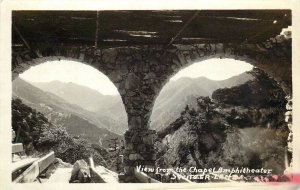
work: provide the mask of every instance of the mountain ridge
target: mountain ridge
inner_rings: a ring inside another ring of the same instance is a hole
[[[100,117],[93,113],[88,111],[76,105],[71,104],[66,102],[59,97],[51,93],[42,90],[34,86],[19,78],[18,78],[13,81],[13,99],[19,98],[27,105],[33,108],[46,115],[48,119],[49,119],[56,124],[64,124],[68,118],[75,118],[78,122],[85,126],[88,126],[91,130],[89,131],[97,131],[101,134],[108,134],[113,137],[117,136],[108,128],[112,125],[112,121],[108,118],[103,117],[97,118],[95,117]],[[75,126],[69,126],[69,130],[72,128],[73,132],[76,132]],[[77,132],[83,130],[78,128]],[[92,141],[95,142],[95,139]],[[107,122],[108,124],[104,123]]]
[[[96,111],[98,107],[95,107],[95,105],[99,104],[104,106],[111,102],[118,100],[118,96],[116,95],[105,95],[96,90],[86,86],[72,82],[64,82],[56,80],[53,81],[47,82],[28,82],[30,83],[34,86],[39,88],[45,91],[50,92],[62,98],[66,101],[70,103],[75,104],[89,111]],[[92,103],[91,100],[95,100]]]
[[[176,80],[171,80],[164,86],[156,99],[150,120],[150,127],[154,129],[160,129],[174,121],[187,102],[193,102],[192,99],[198,96],[211,96],[213,91],[220,88],[235,86],[235,85],[240,84],[252,79],[251,74],[243,73],[224,80],[212,80],[204,76],[195,78],[184,77]],[[42,90],[56,95],[66,101],[89,111],[94,114],[102,116],[107,119],[101,119],[103,120],[107,120],[111,119],[116,121],[120,125],[114,125],[116,129],[110,130],[119,134],[123,134],[128,127],[127,120],[127,114],[121,98],[119,95],[104,95],[97,91],[88,87],[83,86],[79,84],[71,82],[63,82],[55,80],[57,81],[45,82],[33,82],[32,85]],[[76,96],[72,95],[76,93]]]
[[[226,88],[234,86],[239,85],[253,79],[253,76],[247,73],[243,73],[224,80],[211,80],[206,77],[190,78],[186,77],[172,81],[172,80],[164,86],[156,100],[154,106],[150,120],[151,120],[150,127],[154,129],[160,130],[165,126],[167,126],[177,118],[188,102],[196,102],[191,100],[199,96],[207,96],[211,97],[212,92],[220,88]],[[194,108],[194,105],[190,104],[188,105]],[[176,102],[176,104],[173,103]]]

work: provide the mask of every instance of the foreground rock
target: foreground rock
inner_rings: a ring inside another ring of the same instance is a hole
[[[70,183],[89,183],[91,181],[91,177],[89,167],[87,163],[82,159],[77,161],[76,161],[73,167],[72,173],[71,176]]]

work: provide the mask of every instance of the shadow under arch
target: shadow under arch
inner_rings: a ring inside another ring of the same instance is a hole
[[[126,130],[128,129],[128,119],[125,107],[123,101],[123,99],[116,85],[112,80],[110,76],[107,73],[96,66],[92,64],[90,64],[82,60],[78,59],[70,58],[62,56],[49,56],[47,57],[37,58],[30,61],[26,61],[20,64],[19,64],[18,68],[15,68],[12,73],[12,81],[13,81],[19,77],[19,75],[24,73],[32,68],[37,66],[37,67],[46,63],[57,62],[65,62],[69,61],[73,62],[77,64],[81,64],[84,67],[89,67],[90,69],[94,69],[94,70],[108,79],[107,82],[108,82],[113,86],[114,86],[118,93],[118,94],[113,96],[117,96],[117,99],[116,104],[119,104],[123,106],[118,106],[122,110],[119,110],[125,117],[124,125],[125,129],[124,130],[120,129],[121,131],[122,132],[115,132],[119,130],[119,129],[114,129],[112,130],[108,128],[107,129],[111,131],[116,133],[121,134]],[[68,70],[64,71],[67,75]],[[89,111],[91,111],[84,107],[83,108],[85,109]],[[80,73],[80,70],[78,70],[78,73]]]

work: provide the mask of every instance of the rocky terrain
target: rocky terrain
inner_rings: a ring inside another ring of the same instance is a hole
[[[228,167],[240,167],[259,168],[263,167],[272,169],[273,174],[282,174],[285,168],[285,160],[286,142],[288,131],[284,118],[285,106],[286,102],[284,93],[273,80],[269,79],[266,74],[256,69],[251,72],[255,79],[249,81],[244,84],[231,88],[219,89],[213,92],[212,97],[199,97],[193,100],[197,102],[195,107],[186,106],[182,111],[177,119],[164,129],[158,132],[158,139],[156,146],[158,153],[157,165],[168,168],[177,166],[186,167],[195,166],[199,168]]]

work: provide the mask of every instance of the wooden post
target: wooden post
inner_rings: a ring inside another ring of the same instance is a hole
[[[21,129],[20,125],[18,125],[17,134],[14,142],[18,142],[20,133],[20,127]]]

